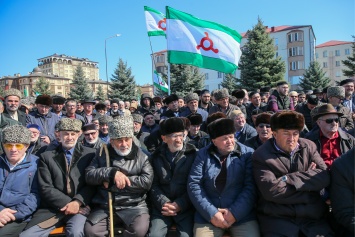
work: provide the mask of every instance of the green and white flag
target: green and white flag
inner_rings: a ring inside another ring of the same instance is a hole
[[[153,81],[154,87],[164,92],[168,93],[168,86],[155,69],[154,71],[154,76]]]
[[[148,32],[148,36],[165,36],[166,26],[166,20],[165,15],[158,11],[149,7],[145,6],[144,6],[146,22],[146,24]]]
[[[167,36],[168,62],[175,64],[186,64],[193,65],[197,67],[206,68],[226,73],[234,73],[238,66],[238,62],[241,56],[240,44],[242,37],[238,32],[227,27],[214,22],[199,19],[189,14],[179,11],[167,6],[166,10],[167,28],[166,32]]]

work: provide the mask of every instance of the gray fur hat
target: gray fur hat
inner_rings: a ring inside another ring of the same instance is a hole
[[[223,89],[219,89],[215,90],[213,95],[216,100],[218,100],[229,97],[229,93],[227,89],[225,88],[221,88]]]
[[[187,103],[193,100],[197,100],[197,101],[199,100],[199,96],[195,93],[190,93],[186,95],[185,98],[184,97],[186,103]]]
[[[9,126],[3,129],[2,134],[2,143],[13,143],[30,144],[31,138],[31,132],[25,127],[21,125],[11,125],[13,126]]]
[[[20,100],[22,98],[22,94],[19,90],[14,88],[10,88],[10,89],[4,91],[4,98],[8,97],[9,96],[15,96],[19,97]]]
[[[78,119],[66,118],[62,118],[60,121],[59,128],[58,126],[58,131],[73,131],[77,132],[81,131],[82,126],[82,122]]]
[[[134,122],[142,124],[143,122],[143,116],[140,114],[134,113],[132,115],[133,119],[133,123]]]
[[[116,118],[108,123],[109,129],[108,128],[109,132],[110,139],[117,139],[121,138],[128,137],[132,138],[134,135],[133,120],[132,116],[117,116]]]
[[[345,88],[342,86],[332,86],[334,87],[329,87],[327,90],[327,95],[328,99],[330,97],[339,97],[344,98],[345,96]]]
[[[101,115],[98,119],[100,125],[107,124],[114,119],[110,116],[104,115],[102,117]]]

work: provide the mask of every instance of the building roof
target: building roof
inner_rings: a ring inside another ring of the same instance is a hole
[[[348,41],[344,41],[330,40],[332,41],[328,41],[322,44],[317,45],[316,48],[328,47],[333,46],[341,45],[346,44],[352,44],[352,42]]]
[[[60,55],[55,53],[55,54],[41,58],[37,59],[38,61],[42,61],[41,60],[53,57],[58,58],[69,59],[79,61],[83,61],[95,63],[99,63],[97,62],[92,61],[87,58],[80,58],[72,56],[68,56],[64,54],[60,54]]]
[[[313,27],[310,25],[303,25],[293,26],[284,25],[280,26],[274,26],[270,27],[266,26],[266,32],[269,33],[274,33],[288,30],[292,30],[305,27]],[[245,38],[248,32],[244,32],[240,34],[243,36],[241,37]]]

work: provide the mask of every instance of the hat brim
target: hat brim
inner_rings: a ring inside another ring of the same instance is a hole
[[[344,115],[343,113],[339,112],[324,112],[326,113],[322,113],[315,115],[313,118],[315,122],[319,117],[330,114],[336,114],[340,117]]]

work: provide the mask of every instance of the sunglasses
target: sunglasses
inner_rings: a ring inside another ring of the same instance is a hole
[[[88,136],[93,135],[91,136],[95,135],[96,132],[90,132],[92,133],[88,133],[84,134],[84,136]]]
[[[328,124],[334,123],[333,122],[333,120],[336,124],[337,123],[339,122],[339,118],[336,118],[332,119],[324,119],[326,120],[322,119],[318,119],[324,121]]]
[[[268,124],[259,124],[258,127],[260,128],[264,128],[264,127],[268,128],[272,127]]]
[[[9,150],[13,148],[15,146],[17,150],[22,150],[24,148],[24,144],[12,144],[6,143],[2,145],[4,146],[4,148]]]

